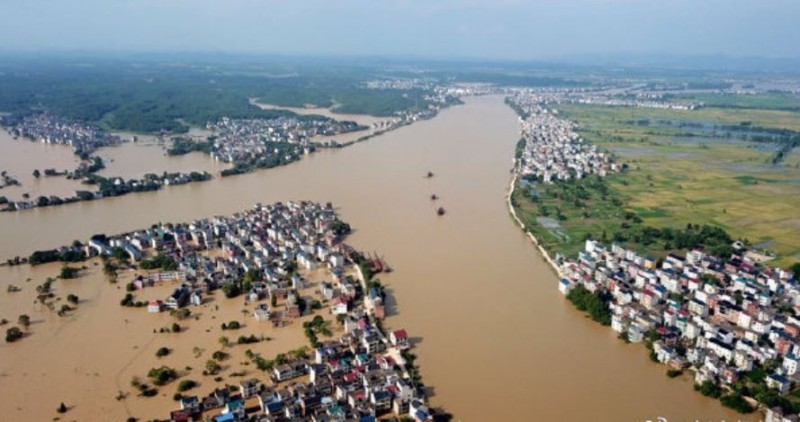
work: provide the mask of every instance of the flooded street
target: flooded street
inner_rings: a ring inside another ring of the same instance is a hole
[[[106,168],[98,172],[98,175],[105,177],[140,178],[148,173],[160,175],[164,172],[177,172],[188,173],[192,171],[206,171],[216,176],[219,172],[231,166],[230,165],[216,161],[209,156],[200,152],[193,152],[179,156],[168,156],[162,146],[153,142],[139,143],[132,143],[128,142],[118,146],[100,149],[96,154],[103,158]]]
[[[347,241],[358,249],[383,255],[396,272],[380,276],[391,297],[387,326],[406,329],[418,343],[415,350],[425,383],[433,388],[432,405],[441,406],[463,421],[518,421],[545,420],[642,421],[664,417],[670,420],[738,421],[736,414],[693,391],[689,378],[667,379],[664,366],[650,362],[642,345],[622,343],[611,329],[598,325],[573,309],[556,288],[556,277],[510,217],[505,202],[515,144],[519,136],[517,117],[500,97],[466,98],[466,104],[445,110],[439,116],[341,150],[323,150],[290,165],[265,171],[105,200],[0,215],[0,259],[89,238],[94,233],[114,233],[145,227],[156,222],[175,222],[239,211],[255,203],[305,199],[332,203],[356,231]],[[98,305],[85,319],[109,318],[115,321],[90,330],[75,323],[57,338],[46,321],[30,338],[13,345],[0,344],[0,361],[5,365],[0,390],[5,407],[15,408],[11,398],[39,393],[43,379],[32,374],[61,372],[59,382],[90,395],[110,382],[103,377],[118,373],[122,384],[128,384],[131,372],[114,366],[126,363],[120,358],[90,360],[86,356],[116,353],[113,343],[103,341],[104,330],[120,330],[121,319],[147,319],[144,310],[125,310],[139,315],[121,317],[116,295],[108,305]],[[40,283],[45,269],[0,268],[0,316],[14,321],[21,308],[5,292],[7,283],[22,285],[28,276]],[[122,407],[108,391],[79,405],[99,412]],[[60,345],[69,339],[71,346],[65,349],[83,365],[73,373],[62,367],[71,363],[45,356],[62,353]],[[121,348],[152,337],[150,323]],[[119,158],[113,164],[139,170],[139,161]],[[42,348],[25,360],[29,345]],[[105,283],[95,276],[78,283]],[[87,284],[85,295],[102,295]],[[17,359],[31,371],[12,368]],[[444,216],[435,215],[439,205],[447,210]],[[55,409],[58,403],[50,401],[42,405]],[[441,198],[434,203],[429,199],[433,193]],[[158,342],[148,345],[148,357]],[[436,175],[430,179],[423,177],[430,170]],[[156,413],[167,416],[169,406]]]
[[[23,194],[28,194],[33,201],[40,196],[72,196],[76,190],[81,189],[81,185],[79,181],[68,180],[63,177],[44,177],[44,170],[50,168],[60,171],[73,171],[80,163],[79,157],[74,154],[71,147],[63,145],[58,145],[35,142],[21,137],[14,139],[12,135],[0,127],[0,171],[5,171],[20,182],[20,186],[11,186],[0,189],[0,196],[6,196],[9,200],[16,201],[23,200]],[[38,169],[42,175],[38,178],[33,176],[33,171]]]

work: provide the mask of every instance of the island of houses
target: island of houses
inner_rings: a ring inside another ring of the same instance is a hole
[[[13,136],[18,136],[45,143],[66,145],[73,147],[78,155],[87,155],[101,147],[122,144],[122,139],[118,136],[110,134],[93,125],[72,121],[62,117],[48,113],[40,113],[21,117],[7,116],[0,120],[0,124],[8,128]]]
[[[95,235],[84,245],[73,245],[59,249],[58,253],[74,252],[92,256],[124,256],[144,267],[157,261],[162,269],[135,278],[127,290],[146,298],[149,287],[157,283],[171,283],[176,286],[168,296],[141,303],[142,308],[154,313],[200,305],[204,296],[218,289],[227,293],[238,288],[255,321],[277,324],[284,319],[302,317],[320,308],[341,322],[343,331],[338,338],[319,340],[309,327],[306,332],[313,350],[306,356],[288,359],[266,370],[263,376],[242,381],[234,388],[218,388],[203,395],[181,396],[178,408],[169,414],[169,421],[350,421],[371,421],[393,417],[422,421],[432,420],[433,411],[427,407],[424,390],[408,353],[411,343],[405,330],[386,330],[381,322],[385,315],[383,289],[370,276],[379,266],[342,242],[350,227],[338,218],[332,206],[308,202],[290,202],[255,206],[250,210],[227,217],[215,217],[186,224],[158,225],[152,228],[113,236]],[[303,270],[326,270],[330,279],[319,284],[314,302],[299,292],[309,283],[301,274]],[[276,301],[264,302],[274,297],[284,305],[277,308]]]
[[[307,153],[313,151],[314,145],[312,139],[316,136],[328,136],[365,129],[352,121],[340,121],[324,118],[311,118],[282,117],[271,119],[232,119],[226,117],[214,122],[207,123],[206,128],[214,132],[211,156],[217,160],[229,163],[247,163],[255,160],[268,158],[272,154],[280,154],[281,150],[275,147],[282,144],[295,146],[292,150],[296,153],[301,151]]]

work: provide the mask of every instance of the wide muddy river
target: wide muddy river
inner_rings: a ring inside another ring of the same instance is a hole
[[[113,233],[144,227],[156,222],[174,222],[243,210],[254,203],[304,199],[334,203],[356,232],[347,241],[357,248],[384,256],[396,271],[381,277],[391,296],[388,326],[407,329],[418,343],[416,348],[425,382],[432,387],[432,404],[452,412],[459,421],[533,421],[546,420],[641,421],[657,419],[719,421],[740,419],[721,405],[694,392],[689,378],[667,379],[664,366],[651,363],[643,346],[621,342],[609,328],[599,326],[573,309],[556,288],[556,277],[531,243],[510,218],[504,199],[510,179],[511,160],[519,133],[516,115],[497,97],[467,98],[466,104],[446,110],[433,120],[420,122],[343,150],[324,150],[288,166],[255,173],[117,198],[0,215],[0,257],[4,258],[87,238],[94,233]],[[0,282],[25,283],[13,277],[28,276],[27,271],[4,271]],[[12,356],[6,344],[0,347],[0,362],[7,363]],[[441,204],[448,212],[440,218],[434,210]],[[30,389],[32,395],[48,386],[44,384]],[[103,342],[89,341],[86,347],[100,347]],[[442,198],[435,204],[429,198],[434,193]],[[436,174],[432,179],[422,177],[430,170]],[[16,405],[0,400],[8,410]]]

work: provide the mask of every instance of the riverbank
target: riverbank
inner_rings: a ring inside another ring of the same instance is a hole
[[[645,342],[651,360],[668,366],[667,376],[673,378],[689,371],[696,389],[704,395],[719,399],[723,405],[744,414],[760,408],[779,414],[796,414],[800,409],[800,401],[792,393],[791,380],[797,377],[794,357],[795,335],[781,335],[788,327],[773,322],[787,315],[792,319],[790,332],[799,331],[793,310],[796,279],[800,274],[800,264],[792,271],[763,267],[752,256],[743,242],[734,242],[723,229],[709,225],[688,224],[685,229],[642,227],[635,213],[625,211],[624,202],[605,189],[604,174],[586,177],[574,175],[564,180],[550,181],[550,167],[535,165],[522,170],[518,158],[506,200],[512,216],[528,235],[559,276],[558,289],[578,310],[589,313],[592,319],[611,328],[624,342]],[[578,240],[573,233],[556,232],[564,221],[582,221],[593,217],[592,224],[602,226],[610,224],[589,203],[617,201],[614,217],[624,219],[621,233],[631,233],[635,242],[626,243],[624,235],[616,230],[610,243],[605,228],[598,240],[590,231]],[[527,201],[526,219],[552,235],[551,248],[560,252],[555,263],[540,242],[518,216],[517,209],[521,201]],[[535,155],[546,149],[534,142],[525,160],[532,163],[546,162],[549,158]],[[528,191],[516,197],[517,175],[525,173]],[[533,134],[530,138],[547,144],[549,134]],[[554,207],[559,221],[545,218]],[[543,179],[543,183],[533,184],[529,179]],[[660,237],[665,241],[663,248],[656,242]],[[650,246],[643,253],[639,243]],[[771,300],[757,300],[766,294]],[[545,227],[545,219],[553,222]],[[576,212],[565,211],[572,206]]]
[[[537,248],[543,259],[548,263],[552,270],[559,278],[563,277],[561,269],[551,257],[548,251],[540,244],[538,239],[530,232],[519,218],[515,208],[512,203],[512,196],[516,187],[516,183],[518,175],[515,165],[515,170],[512,177],[506,197],[507,206],[510,214],[520,229],[524,232]]]

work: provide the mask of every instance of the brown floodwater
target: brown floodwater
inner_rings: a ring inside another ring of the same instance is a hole
[[[133,143],[125,143],[118,146],[103,148],[97,151],[96,155],[102,157],[106,167],[97,173],[105,177],[122,177],[126,179],[139,178],[148,173],[161,174],[165,172],[177,172],[188,173],[192,171],[205,171],[215,175],[221,171],[231,166],[215,160],[208,155],[198,152],[193,152],[179,156],[168,156],[161,144],[150,141]]]
[[[499,97],[478,97],[445,111],[433,120],[420,122],[343,150],[322,151],[291,165],[266,171],[106,200],[0,215],[0,259],[89,237],[93,233],[126,231],[159,222],[181,221],[238,211],[255,203],[303,199],[333,202],[356,230],[348,242],[359,249],[382,254],[396,272],[381,276],[392,298],[387,326],[407,329],[417,343],[416,351],[426,383],[433,388],[432,405],[443,407],[463,421],[493,420],[514,421],[551,420],[644,421],[664,417],[670,420],[737,421],[737,415],[693,391],[689,379],[667,379],[664,366],[650,363],[643,345],[624,345],[609,328],[599,326],[574,310],[556,289],[557,279],[530,242],[511,220],[504,199],[510,178],[511,158],[519,135],[516,116]],[[52,368],[35,367],[39,377],[5,375],[14,368],[8,363],[0,383],[0,400],[6,409],[16,406],[5,392],[21,389],[33,395],[43,389],[43,372],[64,372],[63,377],[73,376],[79,385],[112,374],[126,384],[130,369],[113,367],[113,359],[103,371],[85,367],[71,375],[61,367],[76,359],[88,366],[85,358],[69,354],[81,349],[75,344],[64,353],[54,348],[36,352],[53,360],[39,359],[35,362]],[[89,348],[100,348],[113,356],[117,347],[100,339],[121,328],[101,324],[83,334]],[[0,362],[5,363],[25,353],[24,341],[36,339],[36,333],[19,344],[0,346]],[[23,284],[31,270],[1,269],[0,283]],[[120,309],[116,305],[95,311],[91,318],[104,318]],[[105,409],[120,405],[98,399],[83,406]],[[448,213],[440,218],[434,210],[441,205]],[[145,342],[146,332],[130,335]],[[132,354],[128,342],[118,348]],[[428,198],[435,193],[442,199],[434,203]],[[430,170],[436,174],[432,179],[422,177]],[[158,344],[148,343],[148,353]]]
[[[5,196],[11,200],[18,201],[23,200],[23,194],[27,193],[33,201],[40,196],[72,196],[76,190],[81,189],[81,185],[79,181],[68,180],[63,177],[44,177],[44,170],[50,168],[60,171],[66,170],[70,171],[75,169],[80,161],[69,146],[49,144],[31,141],[20,137],[16,140],[5,130],[0,127],[0,171],[6,171],[20,182],[21,186],[11,186],[0,189],[0,196]],[[32,174],[37,168],[42,174],[39,178],[35,178]]]

